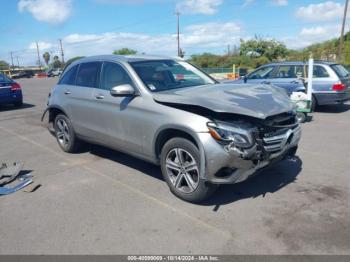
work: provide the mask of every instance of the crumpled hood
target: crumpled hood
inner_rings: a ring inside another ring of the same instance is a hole
[[[154,100],[161,103],[175,104],[192,105],[203,107],[218,113],[230,113],[244,115],[257,118],[264,119],[270,116],[275,115],[293,110],[293,106],[290,99],[282,89],[273,86],[261,84],[248,85],[230,84],[216,84],[214,85],[209,85],[192,87],[188,88],[171,90],[157,93],[153,93]]]

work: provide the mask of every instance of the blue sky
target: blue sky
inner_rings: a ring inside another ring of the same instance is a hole
[[[197,53],[208,52],[220,54],[224,53],[228,46],[238,45],[241,38],[248,39],[256,35],[272,38],[282,41],[290,48],[302,48],[312,43],[329,39],[339,36],[344,0],[332,0],[328,1],[316,0],[128,0],[21,0],[17,1],[9,0],[3,0],[1,6],[2,11],[0,27],[1,36],[0,47],[0,60],[10,61],[10,52],[14,51],[15,65],[19,59],[21,65],[35,64],[36,58],[35,42],[38,41],[41,53],[47,51],[54,55],[59,54],[58,39],[62,39],[67,58],[80,55],[110,54],[114,49],[129,47],[148,54],[157,54],[176,55],[176,18],[174,14],[177,9],[181,12],[181,44],[187,56]]]

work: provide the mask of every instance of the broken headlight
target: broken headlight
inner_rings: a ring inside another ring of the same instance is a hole
[[[223,144],[229,144],[233,143],[235,146],[243,148],[250,148],[253,144],[251,137],[249,134],[249,130],[247,130],[243,129],[238,126],[234,125],[230,125],[229,123],[218,124],[213,122],[208,122],[207,125],[209,132],[214,139],[219,142]]]

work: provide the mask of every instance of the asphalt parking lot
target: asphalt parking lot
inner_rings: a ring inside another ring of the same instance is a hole
[[[30,193],[21,191],[10,195],[0,197],[0,254],[350,254],[350,105],[321,108],[320,112],[314,113],[312,121],[303,125],[303,135],[297,160],[282,162],[243,183],[220,187],[213,198],[200,205],[189,204],[178,199],[170,193],[157,167],[115,151],[89,144],[82,153],[71,155],[60,150],[54,138],[40,121],[48,93],[57,79],[25,79],[19,81],[23,89],[26,105],[21,109],[0,107],[0,162],[24,162],[26,171],[32,171],[36,183],[43,185],[37,191]]]

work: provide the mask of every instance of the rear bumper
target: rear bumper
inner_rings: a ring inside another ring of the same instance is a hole
[[[340,104],[346,101],[350,100],[350,92],[332,92],[328,93],[314,93],[314,95],[317,101],[318,105],[331,105]]]
[[[9,104],[19,102],[23,100],[22,92],[20,91],[15,91],[17,92],[12,92],[8,94],[0,94],[0,104]]]

